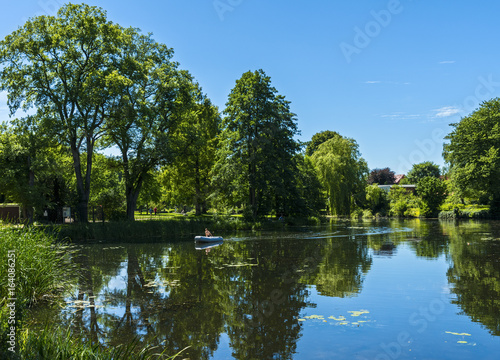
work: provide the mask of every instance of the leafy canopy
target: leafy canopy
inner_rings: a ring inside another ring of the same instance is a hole
[[[8,104],[12,115],[19,109],[26,110],[36,106],[39,116],[44,119],[44,130],[51,134],[59,143],[67,145],[72,152],[79,203],[79,214],[82,221],[87,221],[87,208],[89,199],[92,165],[92,155],[98,140],[104,133],[104,125],[111,101],[122,84],[131,81],[121,75],[117,70],[115,61],[128,38],[123,28],[107,20],[105,11],[95,6],[67,4],[60,9],[56,16],[38,16],[27,21],[22,27],[5,37],[0,43],[0,90],[8,91]],[[82,152],[86,152],[86,166],[83,167],[80,159]]]
[[[500,99],[496,98],[489,101],[483,102],[477,110],[465,117],[458,123],[450,124],[455,128],[446,138],[450,142],[444,146],[444,156],[450,167],[451,179],[455,188],[463,198],[474,192],[485,191],[490,198],[490,202],[494,211],[498,211],[500,202],[500,157]]]
[[[407,175],[407,181],[411,184],[416,184],[422,179],[426,177],[433,177],[440,178],[440,171],[439,166],[432,162],[428,161],[417,164],[414,164],[412,168]]]
[[[368,184],[389,185],[390,185],[394,184],[395,180],[395,172],[390,170],[390,168],[386,167],[388,168],[380,169],[375,169],[371,171],[368,177]]]
[[[334,215],[350,215],[351,209],[353,204],[356,200],[356,196],[363,192],[366,184],[366,178],[368,171],[367,165],[364,159],[360,157],[357,143],[353,139],[336,136],[321,144],[311,157],[311,159],[318,170],[319,177],[323,185],[326,190],[330,208],[330,212]]]

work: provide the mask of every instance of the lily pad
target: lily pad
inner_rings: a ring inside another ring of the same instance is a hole
[[[357,317],[364,314],[368,314],[370,312],[366,310],[360,310],[358,311],[347,311],[352,314],[351,315],[351,316],[356,317]]]
[[[471,334],[467,333],[459,333],[447,331],[444,333],[446,333],[458,336],[471,336]]]

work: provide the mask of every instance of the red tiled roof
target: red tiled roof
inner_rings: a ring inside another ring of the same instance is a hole
[[[403,174],[397,174],[396,176],[395,174],[395,179],[394,183],[396,184],[400,184],[399,183],[403,178],[405,178],[405,175]]]

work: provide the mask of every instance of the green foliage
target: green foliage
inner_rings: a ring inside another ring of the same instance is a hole
[[[16,296],[20,305],[28,306],[44,298],[61,294],[63,290],[68,289],[76,273],[70,259],[71,253],[66,246],[54,243],[54,237],[32,227],[26,227],[22,229],[6,228],[0,228],[0,258],[6,259],[0,263],[0,298],[8,298],[7,290],[8,258],[8,250],[15,251]]]
[[[69,188],[74,182],[72,178],[69,158],[62,148],[46,137],[39,128],[39,119],[33,116],[29,116],[25,119],[12,121],[9,126],[0,126],[0,171],[2,175],[0,179],[0,187],[3,194],[10,200],[21,204],[24,218],[31,222],[34,218],[41,216],[44,209],[53,209],[64,202],[70,202],[71,192]]]
[[[19,355],[21,359],[41,360],[56,359],[104,360],[142,360],[159,359],[172,360],[179,357],[184,350],[173,356],[165,355],[158,346],[142,346],[137,340],[109,348],[105,348],[78,340],[73,337],[70,331],[59,328],[46,327],[43,331],[25,331],[21,336]]]
[[[484,191],[488,197],[494,213],[498,212],[500,208],[500,165],[500,99],[496,98],[489,101],[483,102],[479,108],[468,116],[463,118],[459,123],[451,124],[455,129],[446,137],[450,142],[444,146],[444,157],[450,166],[451,178],[458,195],[462,198],[475,196],[479,192]]]
[[[297,165],[296,179],[297,183],[298,196],[295,201],[294,209],[293,213],[305,216],[313,214],[318,214],[320,210],[325,208],[325,198],[322,189],[322,185],[319,179],[317,171],[310,157],[299,154],[295,158]]]
[[[414,164],[412,168],[408,173],[406,177],[408,184],[416,184],[422,179],[426,177],[431,177],[440,178],[440,167],[432,162],[428,161],[417,164]]]
[[[173,136],[173,141],[177,155],[169,165],[163,168],[160,177],[164,195],[162,200],[165,204],[181,206],[195,206],[196,214],[200,215],[208,210],[209,204],[209,197],[213,191],[211,172],[215,164],[215,155],[218,145],[221,119],[217,108],[208,99],[204,99],[202,103],[196,105],[193,110],[187,113],[184,119],[177,128]]]
[[[335,136],[321,144],[314,153],[311,159],[318,171],[320,180],[326,190],[331,215],[350,215],[352,206],[356,201],[357,197],[362,193],[364,198],[364,190],[368,170],[365,160],[359,156],[358,145],[355,140],[339,136]]]
[[[124,218],[125,212],[124,183],[120,164],[116,159],[107,157],[101,154],[95,153],[93,157],[94,170],[93,180],[93,184],[91,189],[89,207],[103,207],[106,220],[114,220]]]
[[[420,211],[421,203],[420,199],[410,192],[403,187],[394,185],[391,189],[388,195],[388,198],[390,202],[390,207],[389,214],[393,216],[400,217],[420,217]]]
[[[122,28],[108,21],[103,10],[93,6],[67,4],[58,11],[57,16],[40,16],[32,18],[0,42],[0,62],[2,69],[0,76],[0,89],[8,92],[8,104],[12,113],[21,108],[25,110],[33,106],[37,107],[37,116],[43,119],[43,129],[60,143],[69,146],[73,158],[78,198],[78,207],[81,219],[86,222],[91,181],[92,157],[96,143],[103,134],[103,125],[107,116],[108,108],[116,91],[120,89],[123,82],[129,81],[117,73],[114,61],[124,46],[124,41],[128,38]],[[81,162],[81,151],[86,151],[87,165],[84,169]]]
[[[416,190],[418,195],[422,201],[423,208],[422,214],[428,217],[432,216],[436,216],[440,207],[446,198],[447,190],[446,185],[443,181],[438,178],[430,176],[428,176],[419,180]]]
[[[37,159],[35,149],[25,146],[25,138],[17,135],[10,129],[3,127],[0,130],[0,171],[2,175],[0,178],[0,187],[2,192],[9,200],[21,204],[23,209],[30,211],[29,218],[33,217],[32,210],[34,207],[41,209],[45,202],[44,193],[47,191],[40,182],[35,181],[35,171],[39,170],[43,167],[42,152]]]
[[[290,110],[289,102],[272,87],[270,78],[262,70],[244,73],[230,93],[222,125],[221,146],[217,153],[217,162],[214,172],[214,182],[219,185],[217,201],[231,206],[242,204],[249,210],[253,219],[273,211],[277,214],[293,211],[293,200],[297,195],[295,176],[297,169],[293,157],[299,149],[299,143],[292,138],[298,133],[295,115]]]
[[[307,145],[305,153],[308,156],[312,156],[313,154],[318,148],[321,144],[328,140],[333,139],[331,138],[341,137],[341,135],[334,131],[331,131],[327,130],[314,134],[311,139],[311,140]]]
[[[490,219],[493,217],[490,211],[490,207],[482,205],[469,205],[448,203],[441,206],[441,210],[439,213],[439,219],[447,220],[460,219]]]
[[[374,216],[373,212],[369,209],[365,209],[362,214],[362,218],[367,219],[372,219]]]
[[[368,177],[368,184],[389,185],[390,185],[394,184],[395,178],[395,172],[390,170],[390,168],[386,167],[388,168],[380,169],[375,169],[371,171]]]
[[[177,69],[178,64],[172,61],[173,50],[153,40],[151,35],[141,35],[134,29],[126,29],[127,41],[118,60],[117,76],[126,80],[116,83],[119,93],[110,109],[110,117],[106,124],[106,133],[109,141],[118,147],[121,153],[122,171],[125,183],[127,214],[128,220],[133,220],[138,198],[147,176],[160,165],[172,160],[172,134],[180,135],[174,131],[184,120],[189,112],[196,111],[193,107],[195,98],[200,96],[199,91],[188,72]]]
[[[375,184],[366,186],[366,205],[370,211],[374,214],[379,214],[383,216],[387,213],[389,207],[389,203],[386,191],[380,188]]]

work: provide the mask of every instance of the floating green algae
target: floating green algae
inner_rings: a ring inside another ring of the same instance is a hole
[[[352,314],[351,315],[351,316],[356,317],[364,314],[368,314],[370,312],[366,310],[360,310],[358,311],[347,311]]]
[[[351,325],[354,327],[358,327],[363,325],[363,323],[371,322],[372,321],[367,319],[365,320],[357,320],[352,322],[348,321],[344,315],[335,316],[331,315],[326,318],[334,321],[335,322],[330,321],[330,322],[325,319],[325,316],[321,315],[308,315],[301,318],[296,319],[300,322],[304,322],[308,320],[319,320],[325,323],[329,323],[335,325]],[[369,310],[365,310],[361,309],[363,310],[348,311],[349,314],[354,317],[358,317],[362,315],[369,314]]]
[[[444,333],[446,333],[458,336],[471,336],[471,334],[467,333],[459,333],[447,331]]]

